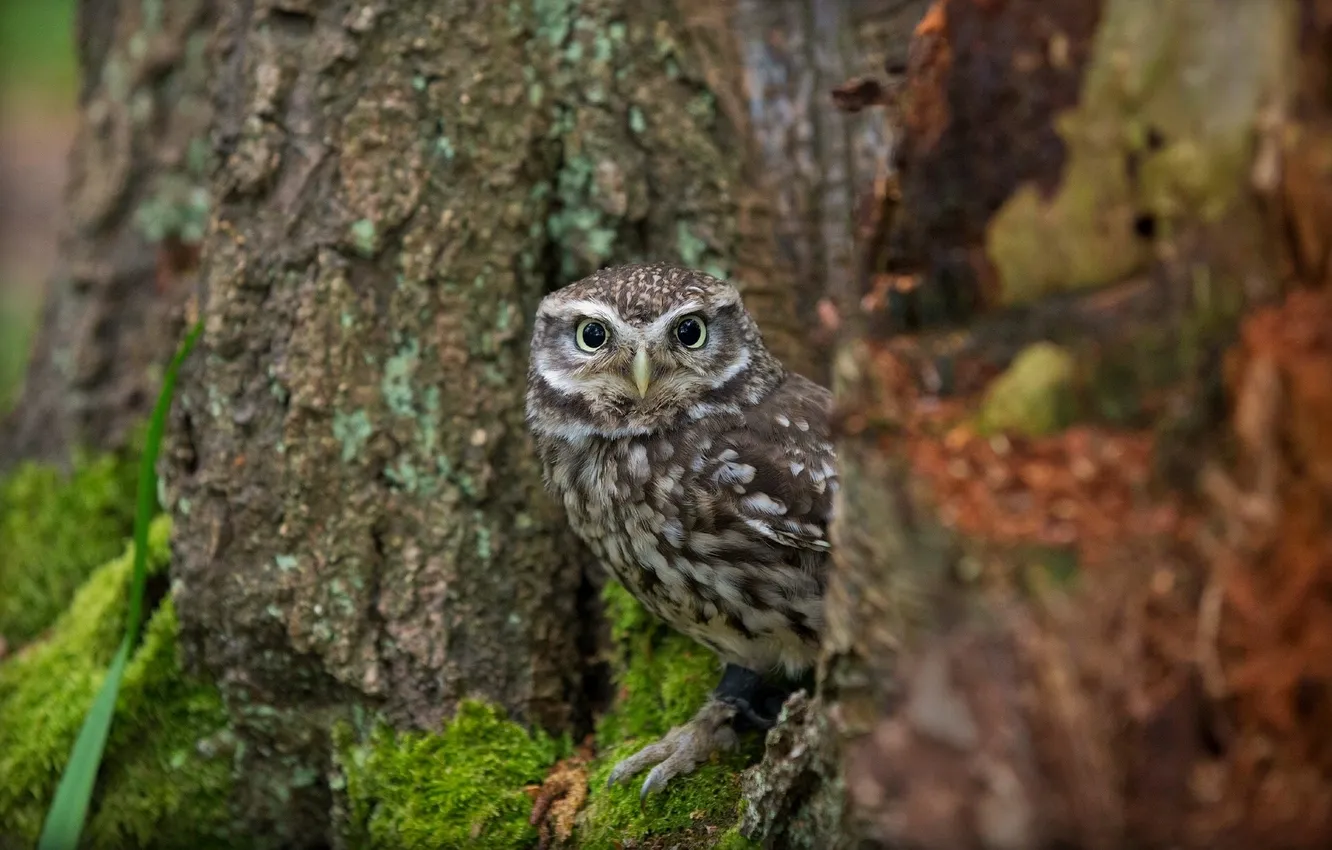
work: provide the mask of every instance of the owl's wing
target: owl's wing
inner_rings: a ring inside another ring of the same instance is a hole
[[[725,433],[714,444],[716,465],[712,472],[719,485],[718,506],[760,536],[781,546],[822,552],[830,548],[828,529],[831,519],[834,493],[838,487],[835,452],[830,437],[828,421],[830,398],[826,390],[800,378],[798,384],[791,381],[746,414],[746,427]]]

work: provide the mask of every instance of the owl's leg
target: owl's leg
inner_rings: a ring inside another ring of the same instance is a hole
[[[782,703],[796,688],[790,683],[774,683],[743,667],[727,663],[720,682],[705,704],[688,723],[671,729],[664,737],[616,764],[609,775],[608,784],[620,782],[655,764],[641,787],[640,797],[661,790],[675,777],[689,774],[716,752],[734,747],[737,742],[736,732],[751,729],[766,730],[773,726]]]
[[[783,704],[790,695],[806,685],[804,681],[797,682],[783,679],[778,681],[765,677],[747,668],[733,664],[726,664],[719,684],[713,694],[716,699],[735,708],[736,714],[733,725],[739,733],[751,729],[766,731],[774,726]]]

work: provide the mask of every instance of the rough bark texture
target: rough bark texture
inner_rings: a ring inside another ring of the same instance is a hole
[[[903,108],[900,193],[883,192],[879,236],[867,243],[877,268],[863,283],[862,338],[842,348],[836,364],[843,473],[819,723],[795,718],[769,741],[770,764],[750,780],[747,832],[775,846],[957,848],[1326,846],[1332,839],[1332,765],[1327,754],[1326,592],[1332,577],[1330,443],[1326,169],[1328,146],[1328,3],[1308,2],[1145,4],[1132,1],[940,0],[917,30]],[[762,805],[804,814],[765,824]],[[840,802],[810,795],[842,786]]]
[[[195,257],[207,212],[207,193],[199,184],[206,170],[207,133],[210,117],[205,50],[211,22],[211,2],[198,0],[157,4],[88,0],[80,4],[79,42],[82,79],[80,127],[70,155],[70,176],[63,207],[58,257],[23,394],[0,426],[0,472],[26,457],[65,461],[73,447],[119,450],[151,406],[161,366],[179,334],[180,308],[193,286]]]
[[[818,303],[825,300],[843,311],[854,306],[861,269],[855,243],[856,227],[874,194],[874,186],[892,172],[893,134],[881,111],[871,110],[852,115],[840,110],[828,93],[849,81],[859,79],[889,82],[904,65],[912,28],[922,16],[928,0],[783,0],[779,2],[734,1],[729,29],[737,46],[734,61],[743,69],[746,103],[738,106],[750,131],[755,187],[773,207],[777,265],[794,282],[800,330],[814,348],[806,374],[826,384],[833,337],[817,326]]]
[[[785,354],[801,356],[789,297],[766,283],[762,205],[742,195],[743,144],[715,97],[695,48],[704,33],[665,5],[611,1],[520,4],[415,2],[348,7],[336,2],[255,0],[222,9],[217,56],[215,214],[205,244],[202,271],[204,337],[183,381],[168,486],[177,519],[173,579],[187,657],[217,676],[241,737],[239,809],[255,833],[289,845],[314,845],[325,839],[331,803],[326,785],[328,723],[360,706],[402,727],[436,728],[464,696],[489,700],[519,719],[555,731],[587,729],[594,621],[584,555],[570,540],[560,511],[545,498],[522,423],[528,318],[545,291],[609,263],[662,257],[735,277],[755,296]]]

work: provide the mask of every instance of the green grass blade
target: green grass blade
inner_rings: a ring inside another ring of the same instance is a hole
[[[74,745],[49,810],[38,845],[38,850],[74,850],[78,844],[114,713],[121,680],[129,658],[131,644],[124,640],[111,664],[102,687],[95,698]]]
[[[197,323],[184,340],[167,369],[150,422],[141,462],[134,532],[132,579],[125,636],[74,744],[49,809],[38,844],[38,850],[74,850],[78,845],[114,714],[121,680],[141,624],[145,586],[148,526],[157,509],[157,481],[155,468],[179,369],[193,347],[202,329],[202,323]]]
[[[180,367],[192,349],[203,327],[200,321],[188,333],[167,369],[150,421],[140,468],[137,504],[134,531],[134,553],[133,572],[125,637],[132,643],[136,640],[142,619],[144,590],[146,585],[146,562],[148,527],[158,508],[156,465]]]

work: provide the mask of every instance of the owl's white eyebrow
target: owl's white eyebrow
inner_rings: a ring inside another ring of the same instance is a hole
[[[685,315],[701,311],[704,305],[697,301],[691,301],[670,310],[652,323],[648,328],[647,335],[651,338],[666,332],[677,319]]]
[[[623,334],[633,329],[626,323],[611,309],[603,303],[587,300],[574,300],[560,305],[559,314],[570,314],[583,317],[594,318],[604,322],[616,333]],[[557,315],[553,308],[540,311],[547,316]]]

